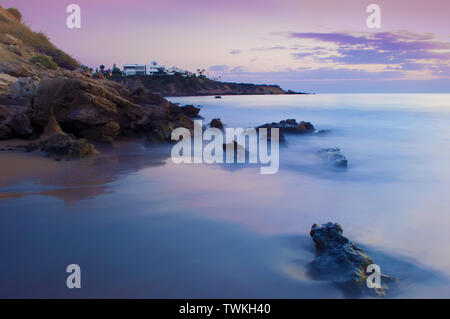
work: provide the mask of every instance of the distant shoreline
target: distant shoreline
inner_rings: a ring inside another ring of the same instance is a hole
[[[112,77],[111,80],[120,83],[129,87],[144,87],[152,92],[161,94],[165,97],[196,96],[215,96],[238,95],[306,95],[315,93],[301,92],[297,92],[290,90],[284,90],[278,85],[274,85],[245,83],[223,82],[209,79],[205,77],[187,77],[171,75],[171,76],[136,76],[130,76]]]

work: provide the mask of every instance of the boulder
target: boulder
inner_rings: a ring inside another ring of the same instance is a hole
[[[322,159],[323,161],[336,167],[343,168],[347,168],[348,164],[348,162],[345,156],[341,154],[341,152],[339,148],[328,148],[319,151],[319,155]]]
[[[61,160],[78,159],[98,154],[93,145],[88,143],[86,139],[76,139],[62,131],[54,115],[50,115],[46,126],[40,138],[39,147],[48,156],[56,160]],[[27,147],[34,149],[35,144],[31,144]]]
[[[308,265],[308,273],[313,279],[330,281],[340,288],[347,297],[359,297],[365,294],[374,294],[378,296],[382,296],[386,294],[387,283],[394,283],[396,279],[382,274],[381,282],[382,288],[368,288],[366,282],[368,274],[366,274],[367,267],[375,262],[362,249],[345,237],[343,235],[343,230],[341,224],[329,222],[321,225],[316,224],[312,225],[310,233],[315,245],[317,253],[315,259]]]

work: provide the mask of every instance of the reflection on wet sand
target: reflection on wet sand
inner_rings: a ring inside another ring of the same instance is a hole
[[[127,141],[122,141],[112,147],[100,146],[101,154],[95,157],[82,160],[58,162],[52,159],[42,157],[39,153],[5,152],[0,155],[0,200],[21,197],[29,195],[43,195],[52,196],[64,200],[67,205],[71,205],[80,200],[92,198],[111,190],[108,185],[123,176],[135,173],[143,168],[147,167],[163,165],[170,154],[170,147],[163,145],[147,145],[142,141],[135,142]]]

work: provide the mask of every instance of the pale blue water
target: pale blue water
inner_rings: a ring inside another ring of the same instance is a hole
[[[122,144],[114,149],[105,149],[100,157],[77,162],[55,163],[37,156],[32,158],[42,173],[23,173],[19,179],[0,177],[0,193],[24,193],[28,196],[0,200],[0,297],[237,297],[274,298],[340,297],[341,293],[328,283],[312,281],[305,275],[305,267],[314,257],[314,247],[308,235],[311,224],[332,221],[341,223],[345,234],[366,249],[384,273],[401,278],[401,292],[395,297],[450,297],[450,250],[445,246],[450,240],[450,111],[450,95],[415,94],[254,96],[194,97],[169,98],[175,103],[201,105],[205,124],[217,116],[229,127],[248,127],[289,118],[310,121],[319,129],[328,129],[331,133],[314,136],[287,136],[287,145],[280,149],[280,171],[274,175],[261,175],[258,168],[241,165],[172,164],[169,146],[150,147],[141,143]],[[349,161],[348,170],[338,170],[325,166],[315,154],[319,149],[338,146]],[[82,267],[82,289],[73,292],[65,287],[65,267],[73,262]],[[13,158],[18,170],[29,154],[0,154],[0,162]],[[11,169],[0,164],[1,177]]]

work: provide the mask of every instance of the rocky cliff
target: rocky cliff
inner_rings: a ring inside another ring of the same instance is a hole
[[[192,117],[198,116],[199,109],[192,107],[180,107],[169,102],[160,95],[152,92],[142,85],[130,85],[100,78],[94,78],[89,71],[80,67],[77,61],[52,45],[46,37],[31,31],[6,10],[0,7],[0,140],[15,138],[30,140],[28,150],[40,149],[50,155],[56,153],[58,158],[87,156],[96,153],[90,142],[110,143],[119,136],[130,135],[147,137],[153,141],[165,141],[170,139],[171,131],[177,126],[193,128]],[[48,137],[48,131],[56,132]],[[49,127],[57,128],[50,131]]]

